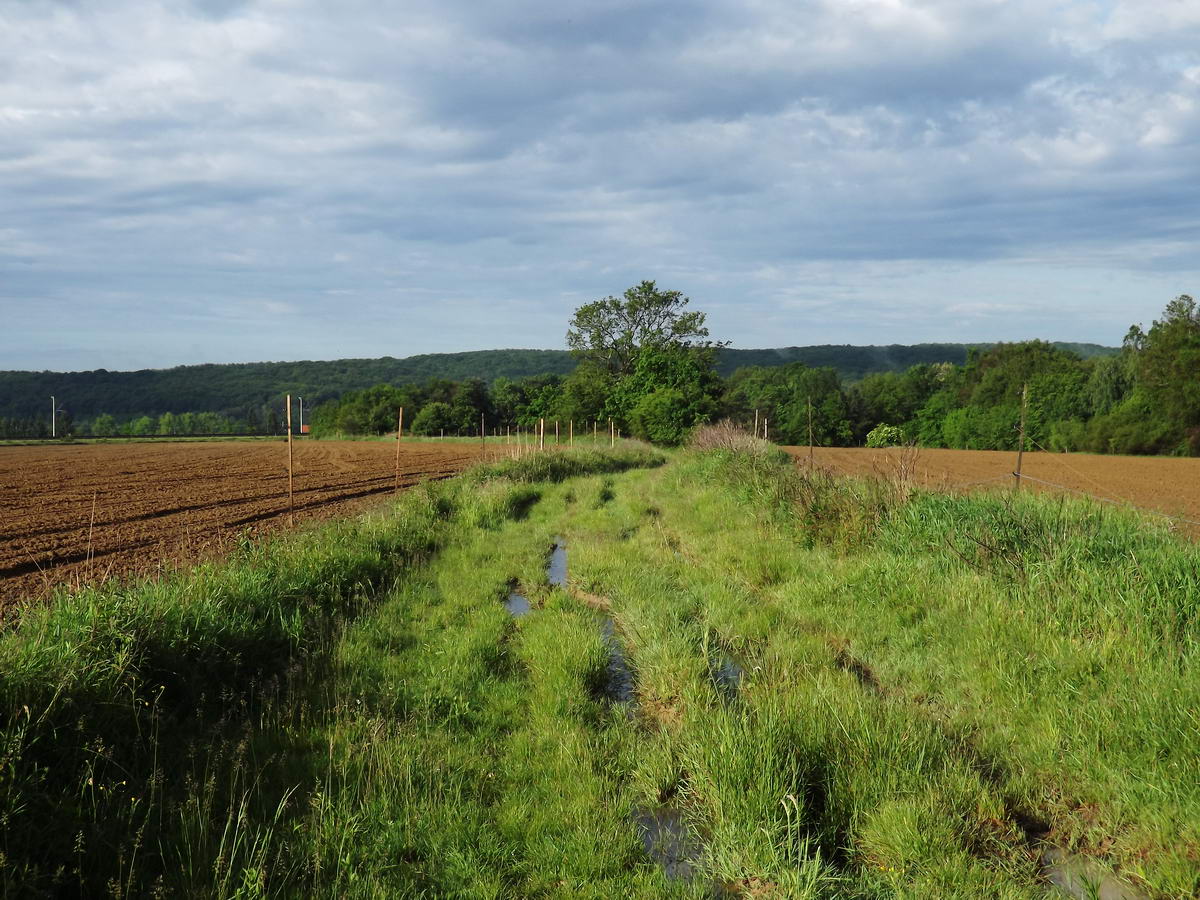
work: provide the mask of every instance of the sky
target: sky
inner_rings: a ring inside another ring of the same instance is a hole
[[[1133,322],[1150,323],[1174,295],[1200,293],[1200,5],[1194,0],[554,0],[339,0],[5,0],[0,5],[0,369],[127,369],[196,363],[393,356],[507,347],[561,348],[574,309],[648,279],[685,294],[707,317],[712,336],[740,347],[1046,339],[1118,344]]]

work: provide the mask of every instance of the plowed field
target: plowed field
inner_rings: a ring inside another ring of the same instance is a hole
[[[76,585],[113,576],[150,575],[226,551],[241,532],[260,533],[288,526],[287,448],[283,442],[218,442],[16,447],[0,447],[0,605],[34,598],[61,584]],[[298,441],[294,449],[295,522],[348,514],[372,496],[391,492],[394,482],[395,444],[391,442],[336,442]],[[477,443],[411,443],[401,447],[401,487],[453,474],[480,458]]]
[[[1200,460],[1159,457],[1134,457],[1034,452],[1023,454],[1023,489],[1090,495],[1106,502],[1137,507],[1196,522],[1200,520]],[[1016,456],[1015,452],[919,449],[914,460],[904,449],[814,448],[815,464],[841,474],[894,476],[900,467],[910,463],[915,484],[938,489],[967,489],[1012,486]],[[808,447],[784,447],[804,465],[808,458]],[[1178,528],[1194,535],[1200,531],[1193,523],[1176,522]]]

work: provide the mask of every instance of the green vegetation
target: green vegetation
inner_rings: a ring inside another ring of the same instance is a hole
[[[510,399],[542,409],[540,415],[583,421],[589,409],[600,409],[586,382],[567,380],[579,361],[568,351],[536,350],[498,350],[449,354],[431,354],[400,359],[318,361],[187,366],[132,372],[0,372],[0,437],[49,437],[49,395],[57,395],[65,410],[59,423],[60,431],[94,435],[158,433],[164,413],[177,417],[208,415],[224,420],[219,428],[208,422],[171,422],[166,433],[212,433],[222,431],[278,433],[282,427],[283,397],[287,393],[304,398],[306,411],[343,398],[366,392],[378,385],[420,387],[409,409],[414,416],[423,402],[446,402],[456,383],[475,379],[489,384],[498,422],[515,425],[520,415],[511,412]],[[926,344],[878,347],[826,346],[749,350],[720,347],[715,350],[715,370],[726,378],[743,367],[774,367],[791,363],[833,368],[844,381],[855,382],[871,374],[905,371],[915,365],[964,364],[972,346],[986,349],[991,345]],[[369,433],[374,425],[352,413],[348,422],[334,427],[344,433]],[[1116,352],[1096,345],[1055,344],[1085,357]],[[549,387],[552,397],[526,398]]]
[[[717,887],[746,897],[1046,897],[1031,842],[1047,831],[1052,842],[1094,856],[1156,897],[1200,897],[1200,686],[1192,676],[1200,649],[1197,549],[1122,511],[1011,493],[962,497],[916,491],[903,481],[835,481],[799,470],[767,444],[731,429],[705,429],[667,464],[646,450],[550,452],[495,464],[413,492],[374,516],[244,550],[231,562],[157,585],[79,595],[27,615],[0,643],[5,775],[0,826],[7,891],[228,896],[703,897]],[[569,551],[569,587],[549,584],[546,555],[561,535]],[[676,847],[670,879],[644,836],[657,831]],[[533,603],[529,614],[513,619],[502,602],[515,588]],[[626,700],[616,647],[632,674],[633,700]]]

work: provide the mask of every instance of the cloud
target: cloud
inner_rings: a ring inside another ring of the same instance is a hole
[[[0,50],[0,302],[23,350],[8,365],[71,366],[104,354],[160,365],[191,361],[197,345],[214,359],[364,356],[505,345],[559,346],[572,307],[649,276],[688,293],[743,346],[899,339],[995,339],[998,311],[1017,304],[1029,334],[1116,343],[1128,322],[1152,318],[1172,293],[1195,288],[1200,164],[1200,17],[1192,3],[1164,0],[1149,17],[1141,3],[1082,0],[751,0],[747,2],[413,2],[402,7],[357,0],[333,7],[310,0],[193,0],[56,3],[40,0],[6,7]],[[290,333],[248,344],[202,312],[252,297],[239,316],[286,311]],[[1107,305],[1078,317],[1059,291],[1065,271]],[[80,330],[68,340],[45,341],[55,314]]]

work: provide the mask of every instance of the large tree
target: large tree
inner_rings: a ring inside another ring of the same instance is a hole
[[[638,353],[643,349],[664,349],[688,347],[703,348],[719,346],[709,342],[704,313],[685,309],[690,301],[680,291],[659,291],[654,281],[643,281],[624,292],[622,300],[612,296],[580,306],[572,316],[567,334],[568,347],[580,358],[602,366],[618,378],[631,373],[636,365]]]

